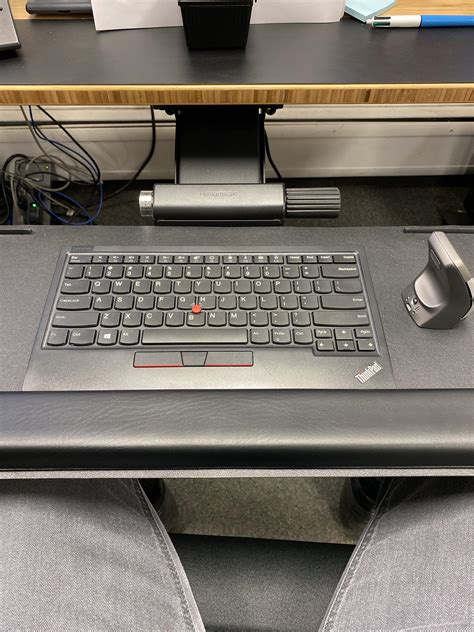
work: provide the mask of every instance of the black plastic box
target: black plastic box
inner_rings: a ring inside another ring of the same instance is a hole
[[[245,48],[247,41],[252,8],[254,0],[177,0],[181,9],[187,45],[191,49],[240,48]]]

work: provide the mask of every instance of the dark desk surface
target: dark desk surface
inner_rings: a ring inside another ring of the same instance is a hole
[[[347,19],[335,24],[252,25],[246,50],[212,51],[187,51],[182,28],[150,29],[97,33],[90,20],[18,20],[17,25],[22,50],[0,56],[0,103],[127,104],[248,103],[426,103],[439,102],[468,103],[474,101],[473,29],[371,29],[356,20]]]
[[[420,330],[409,320],[399,293],[427,262],[426,234],[404,234],[401,228],[381,228],[175,229],[125,227],[39,228],[30,235],[0,235],[0,350],[0,470],[43,469],[120,469],[283,468],[290,469],[402,467],[472,467],[474,463],[474,378],[472,361],[474,318],[468,319],[453,331]],[[134,391],[81,393],[25,393],[22,387],[37,328],[60,250],[63,245],[195,246],[340,247],[350,243],[365,246],[397,386],[394,390],[212,391]],[[474,270],[473,235],[450,235],[469,267]]]

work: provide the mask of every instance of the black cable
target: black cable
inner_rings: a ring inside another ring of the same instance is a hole
[[[272,157],[270,149],[268,136],[266,130],[264,130],[265,147],[266,153],[267,158],[274,171],[277,176],[278,180],[283,183],[283,178],[281,174]]]
[[[2,166],[0,174],[0,180],[2,193],[6,209],[6,216],[0,219],[0,224],[4,225],[7,223],[10,217],[10,204],[8,199],[6,177],[6,172],[9,165],[12,161],[18,158],[27,159],[26,155],[19,153],[10,156],[5,160]]]
[[[154,110],[153,106],[150,106],[151,121],[152,131],[152,136],[151,145],[148,153],[145,159],[133,176],[132,178],[123,185],[114,191],[104,197],[104,201],[108,200],[116,196],[121,193],[125,190],[132,184],[136,181],[144,169],[149,163],[153,156],[156,148],[156,122]]]

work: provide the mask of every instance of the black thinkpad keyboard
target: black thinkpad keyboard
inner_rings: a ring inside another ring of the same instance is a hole
[[[377,355],[377,344],[360,257],[357,252],[267,253],[196,253],[104,252],[67,253],[43,343],[45,349],[69,349],[166,348],[198,345],[243,347],[311,347],[317,355]]]

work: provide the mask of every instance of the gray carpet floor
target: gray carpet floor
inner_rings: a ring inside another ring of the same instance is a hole
[[[169,479],[168,484],[175,498],[178,511],[173,530],[178,533],[220,535],[343,543],[355,542],[359,534],[358,529],[350,530],[343,527],[338,517],[338,504],[342,479],[297,479],[282,478],[278,479]],[[353,226],[368,225],[441,225],[443,213],[461,208],[470,183],[467,177],[451,178],[403,178],[351,179],[290,181],[289,186],[340,186],[342,198],[342,212],[337,220],[294,220],[288,223],[292,225]],[[140,181],[123,193],[107,202],[98,223],[109,225],[139,225],[143,223],[138,211],[138,194],[140,190],[150,188],[152,183]],[[107,191],[112,191],[122,183],[107,183]]]

